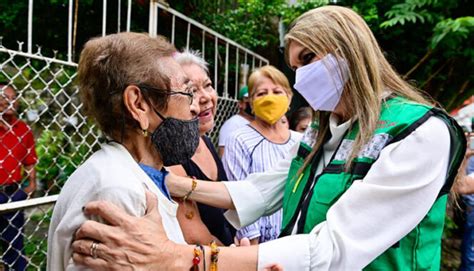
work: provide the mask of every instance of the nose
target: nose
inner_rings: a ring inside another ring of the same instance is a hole
[[[199,92],[198,96],[199,102],[200,103],[207,103],[211,98],[210,93],[209,93],[203,89],[200,89]]]
[[[200,112],[200,108],[198,104],[198,99],[194,98],[196,99],[193,99],[193,103],[190,106],[190,111],[192,115],[193,118],[197,117],[197,116]]]

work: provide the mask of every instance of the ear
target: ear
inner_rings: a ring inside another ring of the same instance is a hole
[[[149,126],[149,120],[148,115],[150,107],[144,98],[142,92],[137,86],[130,85],[124,90],[123,97],[123,101],[126,109],[130,114],[139,124],[141,129],[147,130]]]

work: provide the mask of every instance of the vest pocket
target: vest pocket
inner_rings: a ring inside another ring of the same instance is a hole
[[[307,233],[311,231],[314,226],[326,220],[327,211],[345,190],[345,179],[348,177],[341,174],[325,174],[320,177],[316,184],[314,188],[314,192],[309,205],[306,221],[304,228],[304,232]]]
[[[321,176],[314,188],[314,199],[316,203],[327,204],[331,204],[341,195],[344,190],[345,184],[344,176],[340,176],[340,174],[335,175],[331,174]]]

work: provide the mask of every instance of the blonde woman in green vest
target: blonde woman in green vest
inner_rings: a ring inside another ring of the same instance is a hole
[[[268,215],[283,207],[283,232],[281,238],[257,246],[223,247],[218,255],[218,269],[223,270],[259,270],[277,263],[285,270],[438,270],[440,266],[441,242],[447,197],[465,150],[465,139],[459,126],[440,109],[435,107],[397,74],[385,58],[369,28],[362,18],[350,9],[334,6],[327,6],[306,12],[293,23],[286,36],[286,55],[288,64],[296,71],[295,87],[317,113],[319,128],[313,126],[305,132],[303,140],[293,148],[292,155],[268,172],[250,175],[244,182],[194,182],[188,178],[172,176],[167,179],[168,188],[175,197],[186,196],[193,200],[229,210],[225,216],[237,228],[250,224],[263,215]],[[193,246],[178,245],[168,240],[159,224],[154,221],[160,219],[152,203],[145,218],[132,218],[106,202],[95,202],[86,206],[85,213],[102,215],[112,226],[87,221],[76,235],[74,259],[79,263],[100,269],[106,266],[110,269],[118,270],[127,267],[174,270],[188,270],[193,264]],[[98,242],[96,259],[90,258],[92,240]],[[205,246],[205,254],[199,265],[203,267],[204,257],[209,267],[211,250]]]

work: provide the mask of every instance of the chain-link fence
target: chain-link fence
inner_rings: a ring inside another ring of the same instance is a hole
[[[0,259],[5,270],[19,270],[23,264],[30,270],[44,270],[46,266],[47,234],[53,207],[58,194],[70,174],[91,154],[99,147],[102,137],[96,126],[85,118],[81,111],[81,104],[78,98],[78,90],[75,83],[77,65],[69,49],[67,53],[48,57],[42,54],[40,46],[36,53],[32,52],[29,35],[27,50],[23,51],[21,44],[17,50],[3,46],[0,36],[0,83],[1,87],[0,108],[0,184]],[[156,12],[150,12],[150,22],[158,23],[158,14],[170,21],[169,40],[175,42],[178,48],[196,48],[204,52],[204,56],[210,64],[210,75],[219,94],[219,99],[214,129],[210,133],[213,142],[217,143],[219,129],[225,120],[237,112],[236,97],[242,75],[240,67],[256,67],[268,63],[268,61],[219,34],[167,7],[161,6],[153,0],[149,7]],[[37,160],[35,165],[36,176],[28,178],[29,167],[36,160],[31,149],[36,150]],[[31,181],[37,184],[36,189],[31,195],[27,194]],[[160,28],[150,26],[150,34],[159,33],[164,22]],[[12,115],[16,115],[17,121],[12,121]],[[192,43],[199,39],[199,46]],[[127,30],[130,24],[127,17]],[[73,10],[69,8],[70,18]],[[179,27],[186,29],[182,32]]]

